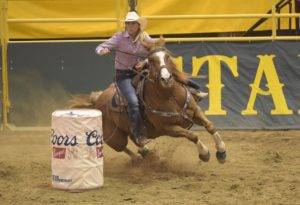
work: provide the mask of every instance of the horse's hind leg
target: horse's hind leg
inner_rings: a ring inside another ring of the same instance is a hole
[[[170,126],[166,128],[164,128],[164,129],[168,135],[176,137],[184,137],[188,139],[194,143],[197,147],[199,155],[199,158],[203,161],[208,162],[210,158],[210,153],[208,149],[202,142],[199,138],[198,140],[198,136],[196,135],[191,131],[185,129],[179,126]]]
[[[136,161],[137,160],[137,156],[130,150],[127,148],[128,140],[128,133],[125,132],[118,128],[111,120],[107,119],[103,124],[103,130],[104,140],[106,144],[115,150],[115,151],[120,152],[124,151],[132,160],[132,161]]]
[[[115,127],[113,132],[111,133],[110,137],[106,137],[105,141],[106,143],[107,144],[116,151],[118,152],[122,152],[123,151],[131,158],[133,162],[136,162],[138,159],[137,155],[132,152],[128,147],[127,149],[128,139],[128,134],[121,130],[117,127]]]
[[[216,156],[217,158],[220,163],[224,163],[226,158],[226,149],[225,144],[222,140],[220,135],[214,127],[212,122],[208,120],[204,113],[201,109],[199,106],[196,111],[194,117],[194,122],[199,125],[204,126],[206,130],[210,133],[215,143],[216,151],[217,149]]]

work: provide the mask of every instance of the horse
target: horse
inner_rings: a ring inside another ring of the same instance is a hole
[[[145,126],[142,132],[150,139],[154,139],[160,136],[165,135],[173,137],[183,137],[195,144],[198,150],[199,157],[203,162],[208,162],[210,158],[210,153],[208,149],[195,133],[188,129],[194,124],[202,126],[210,133],[214,141],[216,150],[216,158],[221,163],[226,162],[226,150],[225,143],[223,142],[219,133],[214,126],[212,122],[208,119],[187,87],[188,75],[178,70],[172,59],[171,53],[164,47],[156,46],[150,50],[148,57],[148,68],[142,72],[140,72],[133,78],[133,83],[139,93],[139,97],[142,116]],[[126,110],[126,103],[121,103],[117,100],[120,96],[116,84],[111,84],[108,88],[103,91],[93,92],[88,95],[76,97],[72,100],[72,108],[88,108],[99,109],[103,115],[103,136],[106,144],[118,152],[124,152],[131,157],[132,160],[136,160],[137,156],[127,147],[128,141],[128,136],[134,142],[129,119]],[[143,155],[147,153],[147,147],[139,148],[139,153]]]

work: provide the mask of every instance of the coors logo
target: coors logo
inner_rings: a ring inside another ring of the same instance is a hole
[[[96,147],[96,152],[97,158],[99,158],[103,157],[103,147],[102,146],[100,147]]]
[[[53,158],[62,159],[66,158],[65,157],[66,152],[66,148],[61,148],[53,147]]]
[[[90,132],[86,132],[87,140],[87,142],[86,140],[88,146],[91,146],[96,145],[96,146],[100,144],[102,145],[103,144],[103,140],[101,135],[99,134],[98,134],[97,130],[94,130]]]
[[[77,140],[77,136],[59,135],[55,133],[54,129],[52,129],[51,132],[51,143],[54,145],[74,146],[75,146],[78,144]],[[92,146],[94,145],[98,146],[99,145],[103,145],[103,137],[99,134],[98,134],[97,130],[92,130],[94,131],[87,132],[85,133],[86,137],[86,143],[88,146]]]
[[[74,146],[78,144],[76,137],[77,136],[70,137],[72,136],[64,135],[66,136],[58,135],[56,134],[53,128],[51,131],[51,135],[52,139],[51,141],[53,145],[59,145],[70,146]]]

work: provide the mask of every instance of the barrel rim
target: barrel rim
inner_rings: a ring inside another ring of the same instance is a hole
[[[102,112],[100,110],[94,109],[63,109],[59,110],[56,110],[52,113],[52,117],[63,117],[80,118],[99,117],[102,116]]]

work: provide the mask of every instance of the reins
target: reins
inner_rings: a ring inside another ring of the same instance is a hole
[[[143,58],[147,58],[147,55],[141,55],[135,54],[128,52],[117,49],[113,49],[110,51],[115,51],[129,55],[138,57]]]
[[[148,111],[156,115],[163,117],[182,117],[190,122],[189,128],[193,125],[193,121],[190,119],[186,113],[187,107],[189,103],[191,98],[191,94],[186,87],[186,86],[183,85],[184,88],[186,92],[186,97],[184,105],[181,109],[180,111],[172,112],[164,111],[155,109],[145,102],[143,96],[145,83],[147,79],[149,81],[152,83],[156,83],[155,82],[154,80],[149,78],[149,74],[142,79],[141,84],[139,87],[140,94],[139,97],[141,101],[143,107]],[[174,95],[172,95],[176,103],[179,108],[181,107],[178,102]]]

